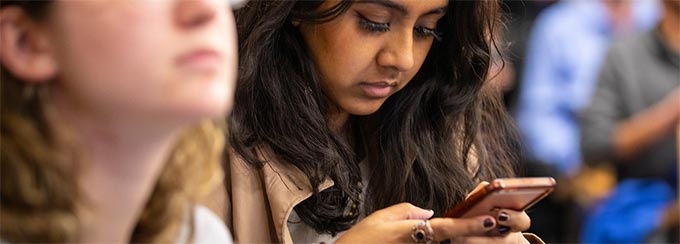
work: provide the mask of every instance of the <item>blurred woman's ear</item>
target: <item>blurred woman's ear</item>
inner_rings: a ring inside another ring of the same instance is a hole
[[[46,82],[55,76],[58,68],[51,45],[46,32],[19,7],[13,6],[0,8],[0,64],[17,78],[26,82],[37,83]]]

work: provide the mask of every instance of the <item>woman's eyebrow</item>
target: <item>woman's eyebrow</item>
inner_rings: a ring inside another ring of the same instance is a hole
[[[439,8],[433,9],[429,11],[424,14],[423,15],[423,16],[432,15],[443,15],[447,12],[448,6],[449,5]]]
[[[386,8],[397,11],[399,13],[403,15],[408,15],[409,11],[404,6],[389,0],[363,0],[356,2],[359,3],[363,3],[379,5]]]
[[[380,5],[381,6],[395,11],[402,15],[407,16],[410,14],[409,10],[404,6],[400,4],[394,2],[390,0],[363,0],[361,1],[356,2],[359,3],[363,3]],[[444,7],[432,9],[421,16],[434,15],[441,15],[445,14],[448,7],[449,6],[444,6]]]

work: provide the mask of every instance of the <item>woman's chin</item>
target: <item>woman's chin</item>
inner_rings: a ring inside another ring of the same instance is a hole
[[[360,116],[364,116],[373,114],[379,110],[380,106],[364,106],[366,107],[361,107],[355,108],[350,111],[350,114]],[[379,104],[382,105],[382,104],[383,103]]]

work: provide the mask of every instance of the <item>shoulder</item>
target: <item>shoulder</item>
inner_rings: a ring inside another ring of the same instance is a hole
[[[626,36],[622,38],[615,40],[612,44],[607,54],[605,65],[616,65],[616,63],[628,63],[628,64],[646,61],[645,58],[654,52],[655,44],[654,36],[656,32],[652,31],[645,31]]]
[[[244,155],[232,149],[227,150],[228,157],[224,169],[228,179],[230,177],[234,180],[234,176],[238,181],[252,177],[249,181],[260,178],[262,169],[265,168],[272,163],[272,159],[265,156],[266,152],[262,149],[260,147],[251,149],[248,153],[248,155]]]
[[[241,154],[233,150],[229,150],[229,159],[228,159],[231,171],[238,171],[230,174],[242,174],[246,172],[255,173],[255,172],[272,170],[278,173],[283,173],[287,174],[293,171],[297,171],[295,167],[291,164],[282,159],[267,146],[258,146],[252,150],[252,154],[247,156]]]
[[[620,54],[633,53],[637,53],[642,52],[650,48],[652,48],[655,40],[654,39],[655,32],[652,30],[649,31],[639,32],[629,35],[623,37],[615,40],[612,44],[610,51],[611,53]]]

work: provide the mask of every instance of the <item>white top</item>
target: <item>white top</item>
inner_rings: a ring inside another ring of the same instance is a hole
[[[232,238],[226,226],[222,220],[210,210],[204,206],[196,205],[193,212],[194,216],[194,236],[190,243],[210,243],[229,244],[233,243]],[[189,233],[188,221],[185,221],[182,226],[176,243],[189,243],[188,237]]]

